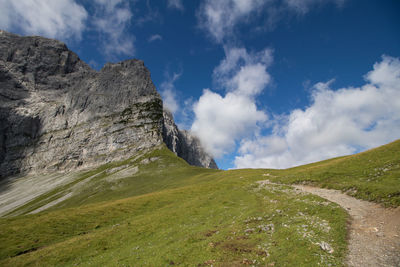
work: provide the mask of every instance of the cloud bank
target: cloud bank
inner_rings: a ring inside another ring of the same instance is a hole
[[[95,11],[93,17],[92,15],[91,23],[101,37],[103,50],[107,58],[112,59],[117,56],[124,55],[132,56],[135,52],[134,43],[135,37],[129,33],[127,29],[130,23],[132,17],[132,13],[128,2],[121,0],[95,0],[94,3]]]
[[[217,158],[235,150],[236,142],[242,138],[247,137],[249,133],[257,132],[259,127],[259,123],[267,121],[268,117],[265,112],[258,110],[255,101],[255,97],[260,94],[270,81],[270,77],[267,71],[267,67],[271,64],[272,58],[272,50],[266,49],[257,53],[249,53],[246,49],[240,48],[225,48],[226,58],[214,69],[214,78],[218,84],[226,90],[226,94],[224,96],[212,91],[209,89],[205,89],[202,96],[194,105],[194,109],[195,119],[192,125],[191,130],[198,136],[208,152]]]
[[[71,38],[80,39],[83,31],[86,29],[88,14],[84,7],[73,0],[59,0],[55,1],[51,0],[20,0],[16,1],[0,0],[0,24],[1,28],[11,31],[20,31],[26,34],[43,35],[52,38],[67,39]]]
[[[100,48],[108,59],[113,59],[117,56],[124,55],[132,56],[135,52],[134,45],[134,41],[135,37],[126,30],[130,24],[132,17],[131,9],[128,2],[121,0],[96,0],[91,3],[90,14],[86,8],[74,0],[20,0],[16,1],[10,0],[0,0],[0,27],[9,31],[20,32],[26,35],[39,35],[51,38],[56,38],[62,40],[74,40],[80,41],[83,34],[87,31],[94,30],[100,37],[101,42]]]
[[[334,81],[315,84],[310,98],[310,105],[303,109],[297,109],[283,115],[269,114],[265,111],[259,110],[256,104],[257,98],[269,83],[271,79],[267,69],[272,59],[270,50],[255,54],[248,53],[245,48],[232,48],[232,44],[239,43],[238,32],[251,25],[255,18],[266,17],[265,24],[254,28],[263,29],[274,26],[277,22],[286,17],[300,17],[315,9],[331,4],[341,7],[346,0],[285,0],[281,1],[269,0],[224,0],[218,1],[206,0],[201,4],[197,14],[199,26],[217,43],[224,46],[225,57],[215,69],[213,76],[216,85],[225,90],[225,96],[205,88],[202,96],[194,105],[195,119],[191,129],[199,136],[209,152],[218,158],[231,152],[237,152],[234,163],[236,168],[256,167],[283,168],[353,153],[389,142],[400,137],[395,134],[400,132],[400,66],[399,59],[383,55],[382,61],[375,64],[372,71],[365,75],[365,85],[357,88],[351,87],[335,90],[331,88]]]
[[[223,42],[226,36],[232,35],[236,24],[249,19],[249,15],[256,12],[260,8],[264,6],[265,2],[264,0],[222,0],[218,1],[206,0],[202,4],[198,13],[199,23],[202,28],[206,30],[215,41],[219,43]]]
[[[256,18],[266,14],[267,19],[265,28],[272,27],[283,17],[294,15],[304,15],[311,9],[317,6],[322,6],[332,2],[338,6],[342,6],[345,0],[285,0],[281,1],[269,0],[220,0],[216,1],[210,0],[206,0],[201,4],[197,14],[200,28],[206,31],[213,40],[218,43],[226,43],[235,38],[235,32],[238,26],[245,26],[249,24]]]
[[[252,138],[241,140],[239,154],[235,159],[235,168],[261,167],[266,168],[284,168],[349,154],[384,144],[399,138],[400,128],[400,59],[387,56],[383,56],[381,61],[374,64],[373,69],[365,75],[365,85],[358,87],[351,87],[335,90],[331,89],[332,81],[325,83],[316,84],[311,95],[311,105],[304,109],[296,109],[282,119],[274,121],[273,133],[269,135],[256,135]]]

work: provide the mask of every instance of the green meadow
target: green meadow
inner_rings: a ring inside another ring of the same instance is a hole
[[[19,207],[0,219],[0,266],[245,266],[343,266],[347,249],[346,228],[348,214],[336,204],[315,196],[299,192],[289,185],[295,183],[306,183],[321,187],[339,189],[358,198],[381,203],[388,206],[400,206],[400,140],[390,144],[358,154],[329,160],[284,170],[247,169],[226,171],[206,169],[190,166],[163,146],[158,147],[152,151],[145,151],[130,159],[101,166],[95,169],[78,173],[75,180],[48,192]],[[50,208],[38,212],[45,204]],[[267,179],[273,183],[258,183]],[[320,244],[328,244],[328,249]]]

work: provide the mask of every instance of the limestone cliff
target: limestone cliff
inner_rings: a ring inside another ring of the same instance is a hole
[[[23,37],[0,30],[0,178],[20,172],[43,172],[75,169],[73,168],[93,166],[116,160],[121,160],[129,157],[139,150],[162,144],[164,122],[162,100],[151,80],[150,73],[142,61],[133,59],[114,64],[107,64],[99,71],[93,70],[74,53],[68,50],[65,44],[56,40],[39,37]]]
[[[164,141],[170,150],[180,157],[185,159],[188,163],[195,166],[199,166],[209,168],[218,169],[217,165],[214,160],[209,154],[205,152],[201,144],[199,139],[188,131],[184,130],[179,130],[174,121],[172,115],[168,110],[164,110],[163,116],[164,118],[163,131],[163,135]]]

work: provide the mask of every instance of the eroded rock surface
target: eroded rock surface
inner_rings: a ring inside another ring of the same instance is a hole
[[[170,150],[180,157],[186,160],[191,165],[209,168],[218,169],[217,165],[212,157],[207,153],[206,153],[201,144],[199,139],[188,131],[184,130],[179,130],[174,121],[172,115],[168,110],[164,110],[163,117],[164,115],[163,135],[164,141]]]
[[[129,157],[139,150],[161,144],[163,140],[162,132],[164,122],[162,100],[151,80],[150,73],[142,61],[134,59],[114,64],[107,64],[99,71],[93,70],[74,53],[69,50],[63,42],[36,36],[23,37],[0,30],[0,178],[18,173],[59,171],[92,166],[116,160],[121,160]]]

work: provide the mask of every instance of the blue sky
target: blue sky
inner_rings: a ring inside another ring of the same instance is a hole
[[[374,1],[348,0],[271,0],[267,1],[255,0],[186,1],[182,0],[145,1],[31,0],[12,1],[4,0],[0,2],[0,28],[24,35],[37,34],[62,40],[85,61],[98,70],[107,62],[115,62],[130,58],[142,59],[151,72],[153,81],[181,128],[190,129],[197,134],[208,151],[213,154],[220,168],[264,167],[283,168],[361,151],[399,138],[400,124],[400,2],[395,0]]]

